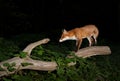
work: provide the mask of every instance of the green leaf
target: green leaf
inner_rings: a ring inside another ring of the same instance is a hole
[[[12,67],[8,67],[8,69],[7,67],[8,71],[12,72],[16,70],[16,69]]]
[[[66,71],[62,68],[60,68],[57,70],[57,74],[60,76],[64,74],[65,72]]]
[[[39,50],[38,53],[39,55],[43,55],[44,51],[45,50]]]
[[[33,65],[34,64],[25,62],[20,64],[24,67],[29,65]]]
[[[3,66],[5,67],[9,67],[11,65],[8,63],[4,63]]]
[[[27,54],[26,52],[20,52],[20,58],[24,58],[28,55]]]

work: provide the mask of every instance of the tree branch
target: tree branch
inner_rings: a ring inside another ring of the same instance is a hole
[[[50,41],[50,39],[46,38],[44,39],[30,44],[22,51],[25,52],[29,55],[29,56],[25,58],[14,57],[14,58],[4,61],[0,63],[0,66],[3,70],[0,71],[0,77],[7,75],[12,74],[19,70],[25,69],[38,70],[48,71],[52,71],[57,69],[57,63],[55,62],[48,62],[44,61],[34,60],[29,57],[31,53],[32,49],[39,45],[44,44]],[[76,56],[85,58],[88,57],[96,55],[106,55],[111,54],[111,51],[109,47],[107,46],[91,46],[93,47],[88,47],[80,49],[79,51],[75,53]],[[9,63],[10,64],[15,63],[15,66],[13,67],[15,70],[11,72],[8,70],[6,66],[4,66],[5,63]],[[70,63],[67,65],[71,66],[77,64],[75,63]],[[26,66],[23,64],[27,64]]]
[[[32,43],[27,46],[23,51],[24,52],[28,52],[26,53],[30,56],[32,49],[39,45],[48,43],[50,40],[49,38],[45,38],[45,39]]]
[[[85,58],[97,55],[106,55],[111,54],[111,51],[109,47],[107,46],[90,46],[92,47],[88,47],[80,49],[79,51],[75,53],[76,56]]]

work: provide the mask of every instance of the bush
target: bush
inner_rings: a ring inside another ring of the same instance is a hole
[[[16,73],[8,76],[2,77],[1,76],[1,81],[119,81],[120,79],[120,65],[119,60],[120,62],[119,48],[120,48],[118,44],[116,46],[115,44],[113,45],[112,43],[109,45],[112,51],[112,54],[108,56],[96,56],[88,58],[79,58],[73,55],[75,54],[70,51],[75,47],[74,45],[76,44],[73,42],[66,42],[61,44],[56,42],[49,42],[49,43],[44,45],[38,46],[32,50],[31,58],[38,60],[51,61],[56,61],[56,62],[58,65],[57,69],[54,71],[41,71],[27,70],[23,70],[19,71]],[[21,51],[18,45],[21,45],[19,44],[15,44],[14,41],[9,41],[2,38],[0,40],[0,53],[1,55],[0,60],[2,61],[12,57],[13,56],[17,53]],[[68,67],[70,66],[66,65],[71,62],[76,62],[76,65]],[[98,42],[99,44],[100,45],[109,44],[104,40],[102,40],[102,43]],[[66,56],[70,54],[74,56],[74,58],[67,58]],[[19,42],[18,42],[15,40],[17,43],[21,43]],[[20,40],[22,38],[21,36]]]

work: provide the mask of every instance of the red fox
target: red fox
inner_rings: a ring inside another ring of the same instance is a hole
[[[99,32],[98,28],[94,25],[85,25],[85,26],[78,28],[73,29],[69,31],[67,31],[64,29],[60,39],[59,38],[59,42],[62,42],[68,40],[76,40],[76,47],[77,47],[75,51],[77,52],[79,49],[81,45],[83,39],[86,38],[87,38],[89,42],[89,46],[92,46],[94,44],[92,43],[97,44],[97,39]]]

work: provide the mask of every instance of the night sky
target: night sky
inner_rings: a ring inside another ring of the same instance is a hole
[[[114,0],[110,0],[107,2],[106,2],[103,0],[95,0],[97,1],[89,0],[46,0],[10,0],[4,1],[6,0],[1,0],[0,5],[1,3],[0,10],[1,10],[0,17],[1,17],[0,20],[0,36],[13,36],[18,34],[29,33],[35,33],[46,32],[46,34],[49,34],[50,33],[54,36],[54,34],[56,33],[60,34],[63,28],[69,30],[73,28],[83,26],[87,24],[95,24],[98,28],[100,31],[100,36],[103,37],[107,38],[111,40],[118,41],[118,39],[115,39],[115,35],[116,37],[119,33],[120,35],[120,29],[118,23],[118,3]],[[54,33],[53,34],[51,32],[55,32],[53,31],[57,31]]]

